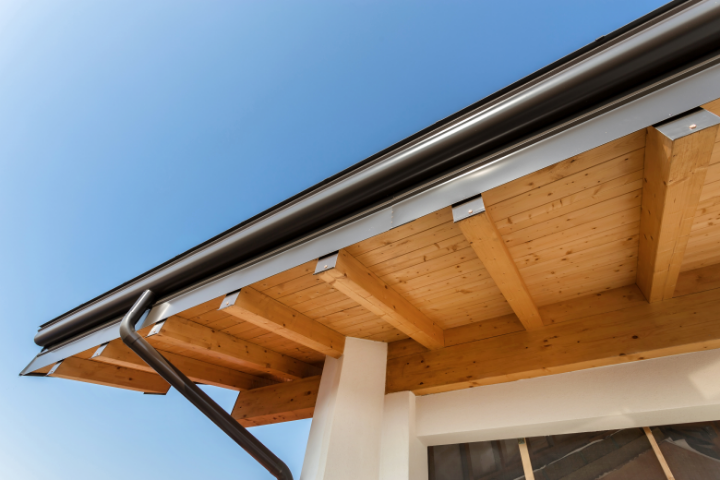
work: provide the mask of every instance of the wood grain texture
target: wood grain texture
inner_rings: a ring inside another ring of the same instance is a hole
[[[314,320],[259,291],[251,287],[245,287],[238,293],[237,298],[232,305],[223,306],[223,311],[243,320],[253,324],[312,349],[338,359],[343,353],[345,337],[334,330]]]
[[[542,318],[518,269],[502,237],[487,212],[483,212],[458,222],[460,228],[481,261],[513,310],[526,329],[531,330],[543,327]]]
[[[165,394],[171,386],[157,374],[140,371],[133,369],[100,363],[75,357],[68,357],[62,363],[50,376],[107,386],[131,390],[147,393]]]
[[[164,351],[158,352],[194,382],[235,390],[246,390],[270,385],[276,382],[225,367]],[[97,354],[90,358],[94,361],[137,370],[150,373],[156,372],[119,339],[100,347]]]
[[[718,129],[714,126],[673,141],[652,126],[648,128],[640,230],[637,284],[650,303],[672,298],[674,292],[688,242]]]
[[[520,332],[432,351],[395,358],[388,362],[387,392],[410,390],[418,394],[426,394],[498,383],[670,355],[720,348],[720,325],[716,320],[720,305],[720,295],[714,290],[677,298],[654,304],[645,303],[618,310],[611,315],[603,314],[587,317],[581,320],[551,325],[542,330]]]
[[[544,322],[549,325],[583,318],[600,314],[606,314],[634,305],[642,304],[646,302],[645,298],[637,286],[633,284],[593,294],[540,307]]]
[[[271,424],[313,417],[321,376],[315,376],[304,379],[242,392],[238,396],[231,415],[244,427],[248,427]]]
[[[157,333],[147,338],[156,348],[160,345],[176,345],[191,351],[197,351],[209,358],[217,359],[241,366],[249,367],[285,380],[293,380],[319,374],[320,369],[290,357],[202,325],[184,319],[180,317],[171,317],[165,321]]]
[[[412,304],[351,255],[345,250],[340,250],[335,267],[323,271],[317,275],[335,289],[341,292],[394,327],[425,346],[432,349],[442,348],[444,344],[443,331]]]
[[[678,297],[691,294],[720,288],[720,264],[715,264],[694,270],[682,272],[679,277],[674,296]]]

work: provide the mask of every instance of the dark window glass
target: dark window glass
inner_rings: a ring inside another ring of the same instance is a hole
[[[536,480],[593,480],[601,478],[605,480],[666,480],[666,477],[647,437],[641,428],[622,430],[528,438],[528,446]]]
[[[673,475],[676,480],[720,480],[720,421],[657,427],[652,428],[652,432],[665,459]]]
[[[429,447],[428,454],[430,480],[520,480],[525,478],[522,466],[517,439],[469,443]]]

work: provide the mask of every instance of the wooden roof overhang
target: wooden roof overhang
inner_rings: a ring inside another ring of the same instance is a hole
[[[194,381],[241,391],[233,414],[246,426],[311,417],[325,355],[340,357],[346,335],[389,343],[387,392],[407,390],[425,394],[720,347],[720,158],[717,121],[709,123],[694,133],[673,140],[654,127],[644,128],[482,192],[483,213],[466,215],[464,205],[456,205],[456,222],[450,205],[412,221],[348,245],[333,256],[314,259],[249,284],[230,296],[221,295],[173,314],[158,323],[146,322],[143,332],[146,338]],[[155,393],[167,391],[168,385],[116,338],[68,356],[56,367],[55,361],[36,369],[35,373]],[[720,100],[702,107],[720,115]],[[692,116],[677,121],[693,122]]]
[[[311,417],[325,356],[340,357],[346,336],[389,342],[387,392],[410,390],[420,395],[720,347],[720,206],[720,152],[717,115],[720,111],[720,59],[712,57],[506,147],[400,197],[374,206],[229,270],[203,280],[156,303],[138,328],[150,343],[194,381],[240,391],[233,415],[246,427]],[[58,377],[153,393],[165,393],[169,386],[120,341],[117,324],[108,324],[41,352],[22,373]]]

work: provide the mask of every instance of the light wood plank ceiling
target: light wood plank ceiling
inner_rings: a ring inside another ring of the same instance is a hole
[[[317,260],[300,265],[249,286],[254,289],[233,309],[220,309],[223,296],[184,311],[147,338],[177,363],[186,366],[194,380],[241,391],[235,414],[246,426],[311,417],[324,355],[341,356],[344,336],[389,342],[388,391],[411,389],[419,395],[720,346],[720,331],[711,320],[720,312],[720,300],[713,289],[720,288],[720,135],[707,141],[694,137],[700,147],[711,151],[704,178],[680,219],[690,226],[671,263],[678,261],[680,273],[663,284],[671,291],[656,303],[648,303],[643,281],[638,281],[638,257],[648,258],[653,226],[642,217],[644,185],[653,180],[646,170],[647,129],[639,131],[482,193],[486,211],[473,228],[454,222],[450,206],[343,249],[345,266],[316,276]],[[141,390],[150,384],[155,392],[165,387],[133,354],[112,342],[106,352],[93,348],[51,375]],[[488,235],[501,242],[489,257],[475,252],[487,247]],[[127,372],[137,371],[145,384],[133,385]],[[358,283],[351,275],[372,276],[372,284]],[[720,99],[704,107],[720,116]],[[672,334],[673,328],[684,328],[683,338]],[[303,397],[296,412],[289,403]],[[262,316],[280,312],[265,324]],[[507,277],[508,261],[517,271]],[[645,185],[645,192],[664,185]]]

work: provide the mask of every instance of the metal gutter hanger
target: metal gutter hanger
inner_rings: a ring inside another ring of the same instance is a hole
[[[293,480],[293,476],[287,465],[283,462],[215,402],[191,380],[176,368],[153,347],[135,331],[135,327],[144,313],[152,304],[154,300],[153,291],[145,290],[124,317],[120,326],[120,335],[124,343],[171,385],[176,388],[179,392],[257,461],[272,475],[279,480]]]

